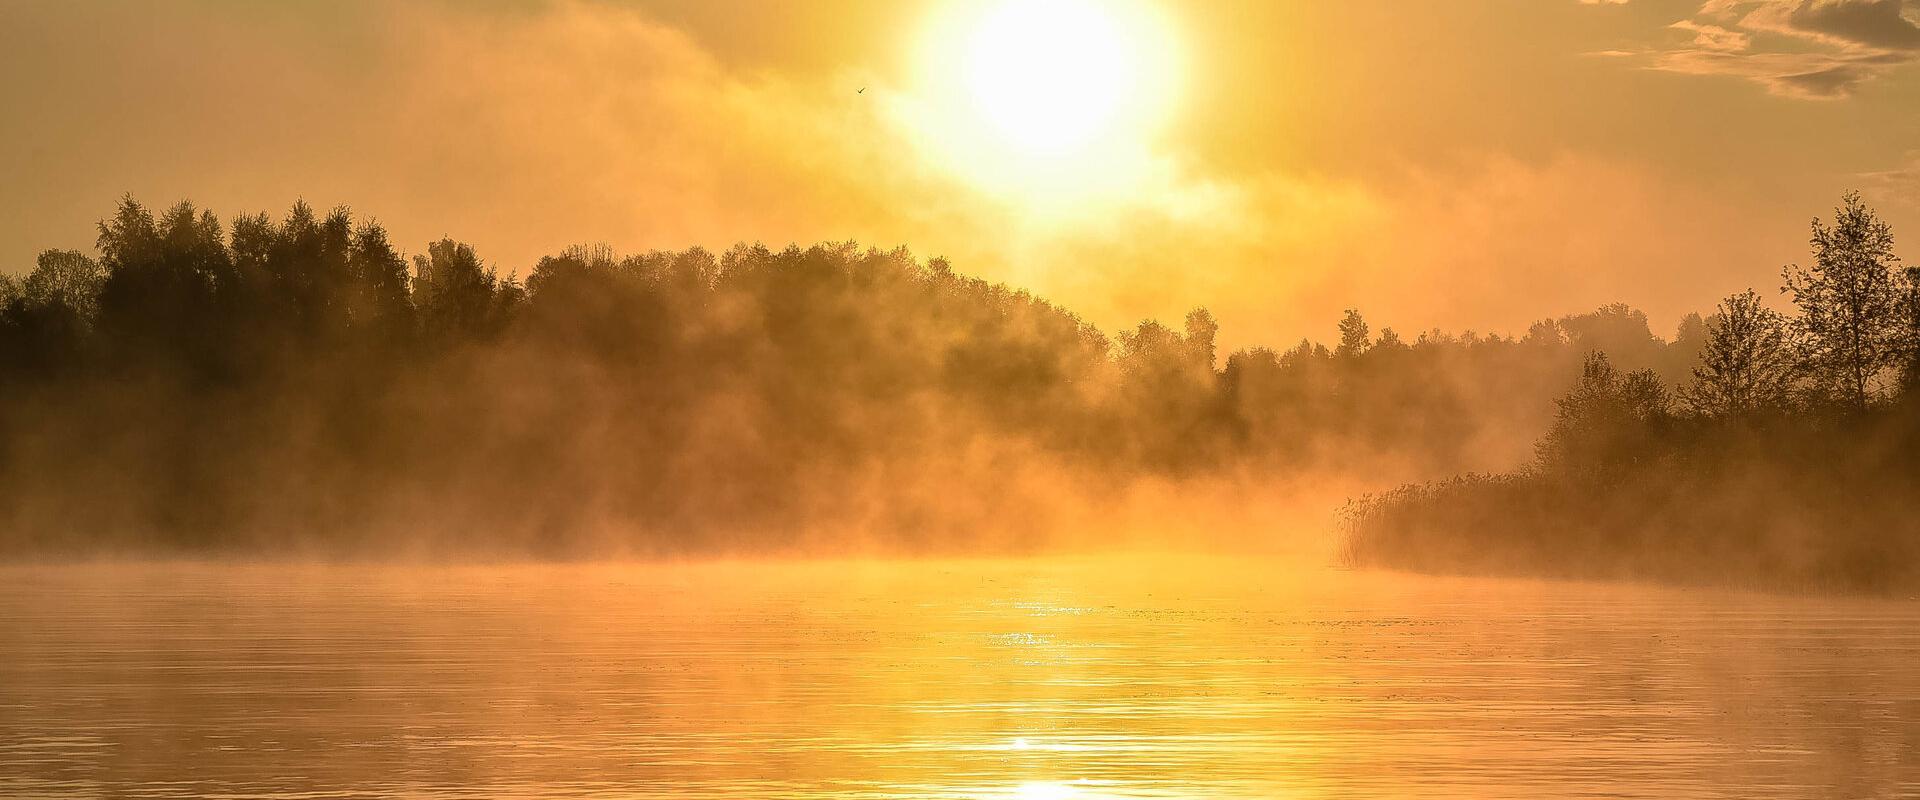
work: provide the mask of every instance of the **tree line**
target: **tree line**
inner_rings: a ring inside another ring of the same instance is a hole
[[[1705,321],[1697,362],[1677,385],[1645,370],[1622,369],[1603,351],[1589,352],[1530,463],[1516,473],[1467,475],[1363,498],[1348,507],[1349,557],[1357,562],[1447,571],[1498,571],[1743,583],[1773,587],[1896,590],[1920,584],[1920,528],[1913,502],[1920,487],[1920,267],[1902,267],[1890,227],[1851,192],[1828,221],[1811,222],[1811,263],[1781,269],[1782,313],[1751,289],[1724,299]]]
[[[1240,480],[1260,484],[1331,474],[1401,481],[1508,463],[1549,420],[1550,398],[1595,350],[1669,384],[1697,367],[1745,376],[1725,402],[1772,409],[1749,361],[1726,363],[1777,323],[1756,307],[1687,318],[1670,340],[1653,334],[1644,315],[1621,304],[1537,323],[1521,336],[1375,331],[1357,310],[1338,320],[1335,343],[1217,352],[1218,321],[1198,308],[1174,326],[1149,319],[1111,336],[1044,298],[958,273],[946,261],[843,243],[619,254],[600,244],[572,247],[505,275],[465,243],[443,238],[408,259],[378,223],[297,203],[284,216],[242,215],[226,221],[184,202],[157,213],[128,198],[101,222],[93,252],[47,250],[25,273],[0,282],[0,551],[455,548],[541,554],[791,547],[847,543],[914,549],[1041,547],[1138,481]],[[1868,405],[1882,401],[1889,343],[1843,351],[1883,359],[1864,388]],[[1809,273],[1805,292],[1847,293],[1820,273]]]

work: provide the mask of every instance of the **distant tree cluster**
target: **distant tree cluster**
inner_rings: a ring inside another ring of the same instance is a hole
[[[1729,297],[1704,324],[1697,362],[1674,391],[1651,370],[1620,371],[1603,351],[1591,351],[1526,470],[1511,475],[1472,475],[1362,498],[1347,509],[1352,559],[1426,569],[1620,575],[1835,588],[1902,588],[1920,585],[1920,525],[1913,502],[1920,494],[1920,333],[1920,269],[1901,267],[1889,227],[1854,194],[1847,194],[1831,222],[1812,221],[1812,264],[1784,267],[1782,291],[1796,313],[1780,314],[1752,289]]]
[[[101,223],[96,254],[48,250],[25,275],[0,281],[0,550],[473,548],[525,553],[807,546],[808,531],[859,530],[868,540],[905,548],[1026,547],[1071,524],[1076,503],[1097,507],[1132,480],[1343,475],[1403,480],[1508,462],[1548,420],[1548,397],[1581,369],[1581,354],[1601,350],[1638,372],[1616,380],[1587,367],[1594,385],[1561,419],[1613,420],[1609,392],[1664,404],[1646,384],[1678,380],[1706,353],[1684,403],[1739,414],[1809,397],[1816,362],[1828,396],[1851,385],[1882,400],[1890,347],[1881,341],[1798,350],[1812,335],[1753,304],[1686,320],[1671,343],[1651,333],[1645,315],[1621,305],[1537,323],[1523,337],[1375,332],[1357,310],[1338,321],[1338,343],[1219,352],[1215,317],[1197,308],[1176,328],[1150,320],[1110,337],[1067,310],[1024,292],[957,274],[945,261],[842,244],[619,255],[603,245],[573,247],[505,276],[464,243],[442,239],[408,260],[378,224],[297,204],[284,217],[242,216],[225,222],[184,202],[158,214],[129,199]],[[1851,296],[1839,273],[1853,263],[1825,260],[1794,283],[1811,297]],[[1600,435],[1558,433],[1568,463],[1641,445]],[[1846,383],[1846,358],[1877,358],[1871,380]],[[1847,331],[1844,317],[1821,316],[1822,331]]]

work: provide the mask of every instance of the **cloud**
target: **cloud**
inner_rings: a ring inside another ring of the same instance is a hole
[[[1876,77],[1886,69],[1906,62],[1880,53],[1847,54],[1735,52],[1694,47],[1651,54],[1650,65],[1652,69],[1690,75],[1741,77],[1762,84],[1773,94],[1800,99],[1839,99],[1849,96],[1863,83]]]
[[[1920,26],[1905,15],[1906,0],[1776,0],[1757,4],[1740,22],[1741,27],[1812,40],[1837,48],[1900,51],[1920,50]]]
[[[1920,209],[1920,150],[1908,151],[1897,166],[1886,170],[1858,173],[1862,190],[1870,197],[1879,201],[1902,204]]]
[[[1751,36],[1745,33],[1726,29],[1717,25],[1697,23],[1690,20],[1682,20],[1671,24],[1671,28],[1695,33],[1693,44],[1705,50],[1724,52],[1737,52],[1747,50],[1751,44]]]
[[[1848,97],[1864,84],[1920,58],[1920,26],[1908,10],[1908,0],[1707,0],[1694,18],[1677,21],[1669,28],[1693,35],[1685,44],[1647,50],[1643,54],[1650,69],[1684,74],[1731,76],[1757,83],[1775,95],[1799,99],[1830,100]]]

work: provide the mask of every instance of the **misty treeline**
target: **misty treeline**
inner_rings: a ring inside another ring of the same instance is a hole
[[[868,546],[911,550],[1036,547],[1065,538],[1115,537],[1116,516],[1142,509],[1188,519],[1214,511],[1166,487],[1232,484],[1269,499],[1331,474],[1404,481],[1507,462],[1546,421],[1547,398],[1579,369],[1579,354],[1597,348],[1671,375],[1684,372],[1706,331],[1697,323],[1671,345],[1650,333],[1644,316],[1621,305],[1538,324],[1523,337],[1374,332],[1355,311],[1339,323],[1337,344],[1216,353],[1214,317],[1197,309],[1175,327],[1148,320],[1111,338],[1066,310],[1021,291],[957,274],[946,262],[846,244],[617,255],[604,246],[579,246],[540,260],[521,278],[488,265],[466,244],[442,239],[408,260],[377,224],[296,204],[285,217],[241,216],[225,222],[184,202],[158,214],[129,199],[100,224],[95,253],[47,250],[30,270],[0,281],[0,551],[464,550],[535,554]]]
[[[1832,221],[1812,221],[1811,263],[1782,268],[1779,310],[1752,289],[1727,298],[1703,321],[1703,344],[1686,380],[1674,384],[1647,370],[1622,369],[1603,349],[1589,353],[1526,468],[1507,474],[1471,474],[1361,498],[1347,508],[1349,557],[1356,562],[1443,571],[1536,573],[1590,577],[1628,577],[1808,589],[1898,590],[1920,586],[1920,268],[1900,266],[1890,228],[1854,193],[1845,196]]]

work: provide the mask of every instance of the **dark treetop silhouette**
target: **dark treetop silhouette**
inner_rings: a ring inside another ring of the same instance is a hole
[[[1914,375],[1914,278],[1895,270],[1887,230],[1852,196],[1832,227],[1815,224],[1816,264],[1787,272],[1802,314],[1783,318],[1750,294],[1731,297],[1711,320],[1690,315],[1669,343],[1626,305],[1538,323],[1522,337],[1373,332],[1358,312],[1346,312],[1335,349],[1305,341],[1283,352],[1253,347],[1218,359],[1213,316],[1195,309],[1177,330],[1150,320],[1110,338],[1055,304],[911,256],[846,244],[617,255],[604,246],[576,247],[537,262],[523,283],[486,265],[470,246],[443,239],[407,264],[379,226],[298,204],[281,220],[245,215],[226,224],[184,202],[157,216],[129,199],[99,227],[98,257],[48,250],[29,275],[0,283],[0,545],[11,553],[432,550],[544,555],[860,545],[910,550],[1033,548],[1090,525],[1090,510],[1137,480],[1280,485],[1307,475],[1401,481],[1513,463],[1513,443],[1548,425],[1551,393],[1578,377],[1527,473],[1404,489],[1357,505],[1351,551],[1355,560],[1435,568],[1638,569],[1643,551],[1689,558],[1739,546],[1735,494],[1761,487],[1792,507],[1806,557],[1885,563],[1872,581],[1908,575],[1900,502],[1852,503],[1844,524],[1819,504],[1851,475],[1886,469],[1912,448],[1865,446],[1911,430],[1901,375]],[[1827,550],[1831,532],[1859,523],[1866,552]],[[1654,486],[1693,513],[1647,505]],[[1699,480],[1672,479],[1718,464]],[[1099,529],[1066,538],[1098,542]]]
[[[1813,264],[1783,269],[1785,288],[1798,313],[1777,314],[1752,291],[1731,296],[1708,321],[1699,362],[1673,398],[1659,377],[1643,371],[1622,373],[1603,352],[1590,354],[1528,467],[1510,475],[1460,477],[1365,498],[1348,507],[1349,557],[1357,562],[1445,570],[1538,572],[1587,576],[1629,576],[1797,587],[1896,590],[1920,586],[1920,329],[1920,269],[1900,269],[1888,227],[1850,193],[1830,225],[1816,219],[1812,226]]]

